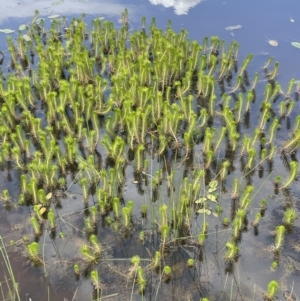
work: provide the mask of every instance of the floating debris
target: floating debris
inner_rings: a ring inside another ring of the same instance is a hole
[[[300,49],[300,42],[292,42],[291,45],[295,47]]]
[[[52,19],[60,17],[60,15],[59,14],[55,14],[55,15],[48,16],[49,19]]]
[[[9,29],[0,29],[0,32],[7,34],[9,34],[15,32],[15,30]]]
[[[268,42],[271,46],[276,47],[279,45],[278,41],[276,40],[268,40]]]
[[[243,27],[241,25],[238,25],[234,26],[229,26],[225,28],[225,29],[229,31],[241,29]]]

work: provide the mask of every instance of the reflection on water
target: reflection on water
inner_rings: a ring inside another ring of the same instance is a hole
[[[132,21],[132,17],[140,18],[146,9],[150,8],[146,13],[148,21],[152,15],[157,17],[158,23],[170,18],[174,20],[173,25],[186,27],[193,39],[202,40],[202,36],[198,34],[198,28],[201,28],[201,35],[218,35],[225,39],[227,46],[233,37],[225,29],[228,25],[243,24],[242,30],[234,33],[241,46],[242,58],[244,53],[254,52],[254,62],[256,70],[263,65],[267,58],[274,55],[281,62],[280,77],[280,82],[287,77],[288,81],[292,76],[299,80],[299,68],[293,63],[293,59],[297,59],[298,51],[290,46],[290,41],[280,40],[279,48],[273,49],[266,41],[267,37],[278,39],[279,34],[283,35],[288,31],[291,36],[295,36],[292,32],[296,27],[289,20],[288,10],[287,6],[279,10],[276,4],[269,10],[262,10],[262,4],[244,12],[239,9],[237,0],[227,4],[219,2],[217,6],[216,1],[208,2],[208,6],[202,12],[198,4],[204,0],[171,1],[165,0],[149,0],[153,5],[147,1],[143,1],[144,11],[140,10],[129,0],[117,2],[103,2],[92,0],[87,3],[82,3],[77,0],[65,0],[62,4],[54,6],[50,5],[56,0],[28,1],[10,1],[1,7],[0,23],[16,22],[10,23],[9,27],[15,29],[22,23],[29,22],[33,15],[34,10],[38,9],[42,17],[52,14],[65,15],[69,18],[82,13],[104,16],[109,19],[120,16],[125,7],[129,8],[131,22],[138,28]],[[240,259],[238,275],[239,286],[234,282],[234,287],[241,287],[242,293],[246,295],[252,295],[252,290],[259,290],[254,285],[261,279],[269,279],[270,273],[268,269],[260,270],[270,263],[270,252],[262,248],[272,243],[274,237],[269,234],[270,230],[275,228],[277,221],[270,226],[269,220],[265,218],[260,227],[260,235],[257,239],[263,242],[259,245],[253,245],[253,241],[245,240],[240,243],[241,249],[245,250]],[[208,288],[213,284],[211,295],[212,299],[218,295],[218,289],[227,283],[226,289],[230,291],[231,282],[226,280],[218,261],[222,261],[222,254],[215,254],[216,245],[221,244],[223,237],[216,237],[215,243],[211,242],[206,248],[204,263],[201,267],[208,269],[211,279],[200,279]],[[35,281],[42,278],[42,271],[34,270],[38,275],[33,280],[26,275],[36,276],[32,272],[35,268],[30,268],[28,260],[22,265],[13,261],[13,270],[17,272],[21,291],[33,296],[33,300],[45,300],[48,284],[44,285]],[[69,266],[69,278],[63,280],[50,278],[56,290],[71,300],[73,293],[77,293],[76,300],[88,300],[87,292],[91,292],[91,285],[88,279],[79,283],[75,283],[71,264]],[[181,297],[178,291],[184,291],[187,287],[186,282],[187,278],[182,278],[181,273],[189,273],[194,270],[187,269],[185,265],[175,265],[174,257],[174,271],[172,295],[178,301]],[[121,284],[123,275],[130,267],[129,260],[125,265],[122,261],[114,263],[107,262],[115,269],[114,280],[110,279],[111,274],[103,273],[108,278],[103,281],[112,285],[106,293],[115,293],[117,284],[112,282],[119,278]],[[123,252],[120,258],[129,258],[137,252],[137,246],[134,242],[138,241],[138,233],[133,234],[134,239],[130,239],[125,243],[116,246]],[[19,218],[16,213],[10,213],[4,219],[4,209],[0,214],[1,223],[0,234],[10,233],[11,226],[17,223]],[[72,246],[74,252],[78,252],[78,247],[74,241],[63,240],[58,238],[55,242],[60,250],[60,256]],[[49,258],[57,256],[51,240],[41,239],[46,247],[44,253]],[[64,200],[64,208],[60,209],[60,214],[78,209],[72,207],[75,203],[71,196]],[[14,234],[13,240],[21,239],[23,234],[27,234],[27,227]],[[159,12],[160,5],[173,9],[177,15],[190,14],[187,16],[174,16],[171,10]],[[126,286],[128,297],[139,300],[139,296],[132,296],[130,282]],[[138,193],[129,189],[128,198],[139,198]],[[253,12],[264,13],[264,19],[260,17],[251,20]],[[184,263],[188,257],[193,258],[193,253],[181,247],[185,252]],[[248,260],[254,253],[258,253],[256,261],[250,265]],[[269,206],[267,215],[279,206],[274,200],[274,204]],[[287,288],[291,286],[296,275],[292,275],[286,284]],[[170,286],[161,284],[163,292],[170,293]],[[295,233],[287,238],[294,238],[297,246],[299,240]],[[179,254],[179,250],[171,249],[173,257]],[[1,190],[7,188],[9,182],[0,185]],[[25,277],[31,285],[29,290],[24,282]],[[155,281],[151,290],[156,291],[158,285]],[[276,22],[270,22],[271,15],[277,18]],[[33,289],[39,287],[40,297]],[[269,51],[267,56],[258,53]],[[291,244],[286,243],[285,252]],[[1,184],[6,175],[1,175]],[[12,257],[21,253],[10,253]],[[54,291],[49,294],[55,299]],[[70,283],[71,290],[67,287],[66,283]],[[144,257],[148,258],[149,254],[145,252]],[[66,222],[71,224],[70,220],[65,218]],[[57,270],[57,264],[51,268]],[[299,111],[299,103],[295,104]],[[223,295],[224,300],[230,300]],[[262,287],[266,287],[266,283],[263,283]],[[81,288],[76,290],[77,284]],[[170,295],[166,300],[171,300]],[[237,7],[231,7],[235,3]],[[264,24],[272,24],[265,27]],[[204,276],[209,274],[202,272]],[[244,282],[246,287],[241,286]]]
[[[38,1],[34,0],[26,0],[24,1],[10,1],[5,5],[1,5],[0,24],[6,21],[10,18],[29,18],[33,17],[35,10],[39,10],[41,17],[54,13],[58,13],[66,16],[80,14],[84,13],[87,14],[95,14],[104,15],[108,17],[113,17],[120,16],[122,11],[127,7],[133,15],[135,11],[135,6],[125,3],[114,1],[101,1],[91,0],[87,3],[83,3],[76,0],[71,1],[66,0],[62,3],[58,5],[51,5],[56,1],[42,0]]]
[[[152,4],[157,5],[162,5],[167,8],[172,7],[173,7],[176,14],[178,15],[187,14],[190,8],[194,7],[195,6],[199,3],[203,1],[204,0],[149,0]]]

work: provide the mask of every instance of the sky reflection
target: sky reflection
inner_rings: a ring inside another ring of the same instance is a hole
[[[179,15],[188,13],[189,9],[195,6],[199,3],[205,0],[162,0],[149,0],[152,4],[157,5],[162,5],[167,8],[171,7],[175,8],[174,9],[175,14]]]
[[[51,14],[58,14],[67,16],[70,15],[75,15],[84,13],[88,14],[99,15],[104,15],[108,17],[119,17],[126,7],[127,7],[131,14],[134,14],[136,10],[136,6],[126,3],[110,1],[103,1],[91,0],[87,3],[83,3],[76,0],[66,0],[62,3],[58,5],[52,5],[56,1],[42,0],[30,0],[18,1],[14,0],[9,2],[1,7],[0,24],[6,22],[9,18],[26,19],[33,17],[35,10],[39,10],[40,16],[44,17]]]

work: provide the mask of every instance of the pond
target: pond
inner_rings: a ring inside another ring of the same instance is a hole
[[[0,48],[3,59],[1,66],[0,110],[0,190],[1,194],[0,225],[1,270],[0,275],[0,300],[277,300],[299,300],[300,248],[300,202],[299,169],[297,151],[300,145],[300,111],[299,107],[300,71],[299,1],[238,1],[192,0],[188,1],[146,0],[137,1],[47,0],[33,1],[12,1],[2,6],[0,20]]]

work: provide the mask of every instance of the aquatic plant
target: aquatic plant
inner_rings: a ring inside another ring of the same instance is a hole
[[[271,280],[268,284],[267,290],[264,295],[264,299],[270,301],[274,300],[276,296],[278,289],[278,282],[275,280]]]
[[[89,239],[92,246],[94,250],[94,253],[98,256],[100,255],[102,251],[102,247],[101,247],[100,243],[99,243],[96,235],[92,234]]]
[[[289,208],[284,212],[283,223],[288,226],[292,226],[294,222],[297,217],[297,215],[296,210],[292,208]]]
[[[261,217],[261,213],[259,211],[257,214],[256,212],[255,218],[251,224],[253,227],[258,227]]]
[[[233,242],[227,242],[226,245],[226,252],[224,257],[227,262],[232,262],[236,260],[239,252],[239,249],[237,245]]]
[[[5,275],[7,270],[7,272],[9,276],[9,282],[6,275],[5,277],[6,279],[6,284],[8,291],[10,300],[16,300],[20,301],[21,300],[19,292],[19,283],[16,282],[16,279],[10,261],[6,248],[6,245],[5,245],[1,235],[0,236],[0,253],[2,256],[4,270],[3,274]],[[11,287],[10,280],[12,283],[12,289]],[[3,292],[2,290],[2,295],[4,298]]]
[[[138,266],[137,269],[137,274],[136,272],[137,277],[137,281],[139,285],[139,290],[141,294],[143,294],[146,288],[147,282],[147,281],[144,275],[144,271],[142,267],[140,266]]]
[[[280,188],[282,189],[286,188],[294,181],[297,176],[298,172],[298,162],[294,161],[289,162],[290,170],[289,176]]]
[[[273,244],[272,248],[275,252],[279,252],[283,246],[284,242],[285,228],[283,225],[280,225],[276,227],[276,231],[274,244]]]
[[[35,262],[39,262],[40,261],[39,252],[39,244],[37,242],[33,242],[29,244],[28,244],[26,248],[27,248],[27,252],[31,260]]]
[[[83,245],[82,247],[81,245],[80,251],[83,258],[88,264],[95,264],[97,263],[99,259],[99,255],[95,253],[92,252],[93,250],[94,249],[87,245]]]
[[[41,231],[40,226],[38,222],[34,216],[33,215],[30,219],[31,224],[34,231],[35,235],[40,235],[41,233]]]
[[[5,202],[9,202],[10,200],[10,198],[9,191],[6,189],[2,191],[1,195],[1,199]]]
[[[99,211],[103,218],[103,225],[113,227],[117,231],[125,228],[126,233],[136,229],[133,214],[133,200],[123,204],[124,185],[127,181],[128,165],[132,165],[139,195],[146,197],[140,213],[157,224],[157,233],[151,232],[160,239],[160,250],[154,250],[153,266],[158,267],[170,240],[189,244],[194,237],[201,253],[208,236],[208,216],[212,214],[225,226],[229,226],[230,218],[219,219],[223,211],[228,216],[228,208],[222,197],[224,192],[231,191],[231,241],[226,244],[226,260],[231,262],[237,258],[239,250],[236,244],[243,234],[247,220],[247,212],[257,188],[253,178],[257,168],[259,177],[263,177],[263,171],[277,169],[276,150],[279,144],[275,134],[283,128],[282,123],[285,117],[291,133],[281,147],[281,154],[290,158],[290,174],[285,181],[275,178],[275,187],[285,189],[291,186],[299,174],[295,155],[300,145],[300,118],[292,115],[296,101],[293,97],[295,80],[291,79],[285,92],[275,80],[279,69],[278,61],[269,72],[272,57],[264,65],[266,80],[260,112],[257,111],[256,96],[261,94],[261,83],[258,72],[248,78],[248,67],[253,57],[250,53],[238,67],[239,44],[234,40],[226,49],[225,42],[214,36],[205,38],[202,45],[187,38],[187,31],[174,32],[169,21],[166,31],[157,28],[154,19],[147,31],[145,18],[142,19],[142,30],[129,31],[128,11],[124,11],[121,18],[122,28],[116,28],[111,21],[93,20],[90,33],[83,17],[68,21],[56,20],[48,31],[43,23],[33,23],[26,28],[32,41],[26,43],[22,36],[7,41],[11,59],[10,74],[0,82],[0,97],[2,101],[0,113],[0,135],[1,141],[0,164],[4,170],[19,169],[13,177],[19,177],[20,187],[19,205],[33,205],[34,215],[30,220],[35,234],[40,235],[46,213],[50,230],[55,228],[55,214],[49,204],[63,205],[63,196],[71,193],[73,184],[78,184],[85,208],[84,225],[88,242],[80,248],[82,257],[87,263],[96,264],[104,252],[96,234]],[[143,293],[146,287],[146,279],[139,260],[135,260],[133,271]],[[284,230],[279,226],[275,236],[274,250],[280,250],[283,244]],[[252,225],[256,227],[266,208],[266,201],[262,201]],[[286,210],[283,221],[285,225],[292,224],[295,218],[292,211]],[[143,243],[150,226],[143,220],[143,229],[138,235]],[[11,202],[8,191],[2,191],[2,201]],[[253,112],[258,112],[257,125],[251,125]],[[195,230],[191,221],[196,217],[201,226]],[[92,282],[100,284],[98,276],[93,273]],[[29,62],[31,53],[39,64]],[[86,205],[93,200],[94,193],[96,202],[90,208]],[[147,201],[148,195],[153,203]],[[278,99],[279,105],[273,105]],[[240,168],[236,167],[240,159]]]
[[[189,268],[194,267],[195,263],[194,259],[190,258],[189,258],[187,262],[187,265]]]
[[[56,228],[55,220],[55,216],[54,212],[52,208],[50,208],[48,212],[47,217],[50,229],[53,230]]]
[[[160,264],[161,260],[161,254],[158,250],[157,252],[156,250],[155,255],[153,259],[153,266],[154,268],[158,268],[159,267],[161,263]]]
[[[278,266],[278,262],[277,261],[273,261],[271,264],[271,270],[273,271],[277,270]]]
[[[79,275],[81,271],[80,272],[80,268],[79,264],[75,263],[73,267],[74,271],[75,274],[78,275]]]
[[[93,286],[97,289],[101,288],[101,284],[99,278],[99,276],[97,270],[92,270],[90,274],[90,276]]]
[[[262,199],[260,204],[260,208],[261,214],[263,212],[264,213],[267,207],[265,206],[267,206],[267,202],[266,199]]]
[[[227,217],[225,217],[222,222],[222,223],[224,227],[228,227],[230,223],[230,219]]]
[[[164,278],[164,282],[168,282],[169,281],[171,277],[172,271],[170,266],[166,265],[165,267],[164,265],[163,272]]]

